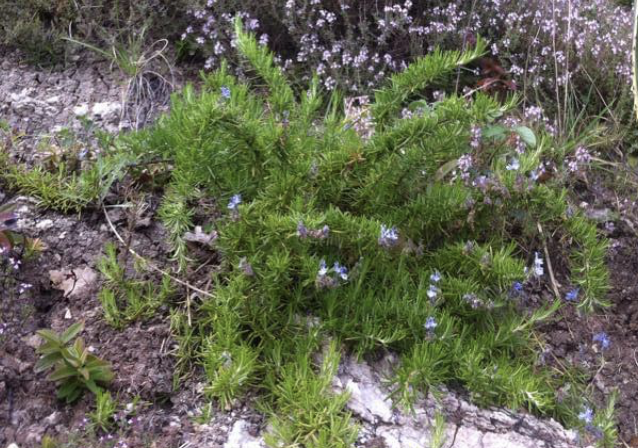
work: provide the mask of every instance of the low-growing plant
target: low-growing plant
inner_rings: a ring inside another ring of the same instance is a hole
[[[153,316],[158,307],[166,303],[175,293],[173,286],[169,277],[165,275],[159,285],[155,285],[153,281],[133,279],[128,278],[124,269],[117,257],[117,248],[114,244],[110,243],[105,246],[105,254],[98,262],[98,267],[104,278],[104,286],[97,297],[101,303],[106,321],[111,325],[117,328],[123,327],[127,323],[140,319]]]
[[[146,27],[151,29],[149,39],[154,40],[159,36],[167,38],[176,38],[186,24],[185,17],[186,1],[176,0],[169,4],[156,0],[146,0],[139,2],[127,0],[59,0],[55,1],[33,0],[3,0],[2,5],[4,15],[0,19],[0,43],[11,48],[17,48],[23,51],[31,63],[49,66],[67,62],[68,56],[73,54],[71,47],[63,38],[70,35],[97,45],[107,45],[116,40],[123,40],[135,34],[140,29]]]
[[[59,383],[58,398],[63,399],[68,403],[75,401],[87,389],[97,395],[101,392],[100,385],[106,384],[112,380],[114,375],[108,362],[104,361],[93,355],[85,345],[83,338],[77,336],[84,328],[84,322],[77,322],[60,334],[47,329],[40,330],[36,333],[46,341],[38,347],[37,352],[42,355],[35,367],[36,372],[41,372],[52,368],[53,372],[46,379]]]
[[[189,356],[204,366],[209,382],[206,391],[227,407],[254,385],[266,389],[265,407],[274,413],[270,445],[347,446],[351,439],[341,396],[326,396],[326,381],[333,369],[312,362],[312,355],[328,337],[361,355],[388,348],[403,356],[392,380],[394,395],[409,405],[415,398],[444,382],[465,386],[478,403],[526,409],[573,423],[573,399],[559,400],[555,392],[568,382],[575,391],[582,386],[578,376],[542,367],[532,329],[563,304],[548,257],[565,265],[579,291],[573,301],[585,311],[603,305],[608,276],[603,260],[605,241],[599,238],[595,226],[569,204],[565,184],[583,174],[589,162],[586,149],[570,141],[557,141],[541,126],[528,127],[515,114],[516,98],[502,102],[481,92],[429,99],[430,86],[454,82],[456,71],[486,52],[486,43],[479,39],[475,47],[459,52],[434,51],[391,78],[367,107],[364,134],[342,110],[342,96],[336,91],[325,102],[317,78],[298,96],[274,61],[272,54],[237,22],[235,45],[249,67],[251,83],[240,83],[225,66],[205,77],[201,94],[189,86],[174,98],[171,112],[150,129],[119,138],[120,148],[139,160],[169,160],[172,169],[160,213],[186,270],[190,265],[184,234],[194,226],[193,198],[214,196],[221,216],[215,223],[216,245],[223,258],[222,268],[213,275],[214,298],[205,300],[187,316],[175,311],[172,321],[181,358]],[[555,293],[554,300],[539,307],[527,300],[531,289],[547,284]],[[320,402],[325,412],[312,407]]]
[[[117,411],[117,401],[112,398],[111,394],[107,391],[99,390],[95,397],[95,410],[88,414],[92,424],[96,428],[98,428],[107,433],[114,425],[115,423],[114,417]]]

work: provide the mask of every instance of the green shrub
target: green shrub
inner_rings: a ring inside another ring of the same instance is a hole
[[[301,415],[295,406],[313,407],[313,397],[322,396],[322,367],[313,363],[310,356],[328,336],[363,355],[385,347],[404,356],[393,380],[395,396],[408,404],[420,393],[443,382],[465,385],[478,403],[522,408],[572,421],[574,417],[568,401],[558,402],[554,392],[572,377],[540,367],[533,332],[534,324],[549,317],[560,305],[561,297],[531,312],[525,285],[537,284],[547,275],[542,263],[546,234],[560,239],[566,252],[552,251],[555,258],[570,265],[574,284],[580,287],[580,307],[590,309],[602,303],[608,280],[602,257],[606,243],[598,239],[595,226],[569,207],[563,185],[569,174],[560,172],[546,182],[535,176],[542,162],[561,161],[571,156],[575,145],[560,146],[542,131],[509,124],[508,114],[515,102],[501,103],[480,93],[468,99],[454,95],[433,103],[422,101],[429,84],[453,79],[455,70],[485,52],[485,43],[463,53],[436,51],[391,78],[389,86],[377,91],[364,124],[375,131],[369,138],[357,134],[357,118],[343,116],[340,94],[335,93],[324,103],[315,78],[306,92],[296,95],[267,51],[237,25],[237,47],[252,68],[251,84],[242,84],[225,67],[206,77],[200,95],[190,86],[174,98],[171,113],[161,118],[155,127],[120,138],[121,149],[139,160],[170,160],[171,172],[161,212],[183,267],[190,265],[183,233],[194,225],[195,212],[187,213],[198,198],[215,197],[222,217],[215,222],[224,268],[214,276],[214,299],[204,300],[182,338],[200,348],[198,353],[182,348],[203,363],[210,382],[208,392],[227,406],[251,386],[263,385],[276,412]],[[272,445],[301,443],[312,431],[313,424],[289,419],[282,425],[276,416]],[[343,428],[342,399],[333,396],[335,418],[325,428],[326,439],[306,446],[341,446],[328,436],[336,433],[341,441],[351,440]],[[174,328],[185,328],[176,317]]]

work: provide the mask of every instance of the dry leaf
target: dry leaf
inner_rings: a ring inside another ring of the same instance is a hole
[[[96,284],[98,277],[95,271],[88,267],[83,268],[77,268],[73,270],[53,270],[49,271],[49,276],[54,288],[63,291],[65,297],[70,298],[80,298],[91,292]]]

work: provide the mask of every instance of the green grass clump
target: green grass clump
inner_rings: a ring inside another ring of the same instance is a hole
[[[250,83],[241,83],[224,68],[205,78],[204,90],[198,95],[191,86],[175,97],[171,112],[150,129],[121,138],[120,147],[137,160],[168,160],[172,169],[160,215],[170,233],[182,268],[190,265],[183,233],[194,225],[191,206],[198,197],[214,196],[224,217],[215,222],[224,269],[214,275],[213,299],[204,298],[189,322],[174,313],[173,328],[179,330],[180,354],[199,360],[209,380],[206,392],[226,407],[254,386],[266,390],[264,405],[273,411],[271,446],[346,447],[352,440],[343,397],[329,394],[328,379],[334,372],[337,345],[342,343],[360,355],[388,348],[403,355],[392,382],[395,398],[409,405],[417,395],[442,383],[464,385],[479,404],[523,408],[573,423],[576,412],[568,400],[558,401],[555,392],[576,378],[540,366],[533,330],[534,324],[549,317],[560,305],[560,297],[531,313],[524,310],[525,291],[518,291],[517,283],[540,281],[526,267],[543,254],[544,237],[558,235],[569,253],[562,255],[581,290],[581,307],[588,309],[602,303],[607,277],[602,260],[604,248],[593,225],[569,208],[559,176],[546,182],[535,181],[533,173],[543,161],[562,160],[567,150],[542,132],[500,124],[515,103],[504,104],[479,93],[470,100],[455,95],[433,104],[420,102],[415,114],[402,119],[401,110],[419,100],[431,81],[442,82],[461,66],[484,52],[484,43],[463,53],[433,53],[391,78],[389,87],[378,91],[371,108],[376,134],[363,139],[342,112],[337,92],[325,103],[315,80],[297,97],[266,50],[237,26],[237,46],[254,70]],[[333,347],[322,364],[311,357],[328,337]],[[522,154],[517,154],[509,136],[519,134],[528,146]],[[472,166],[463,168],[459,158],[471,154]],[[479,128],[484,136],[478,144],[471,139]]]

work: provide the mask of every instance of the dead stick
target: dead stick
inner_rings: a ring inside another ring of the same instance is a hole
[[[560,294],[556,280],[554,274],[550,257],[548,249],[547,244],[544,238],[542,226],[541,226],[540,222],[537,222],[537,226],[542,240],[545,257],[547,262],[547,266],[553,290],[557,298],[560,298]]]

